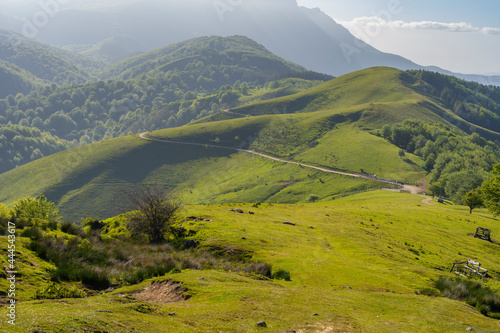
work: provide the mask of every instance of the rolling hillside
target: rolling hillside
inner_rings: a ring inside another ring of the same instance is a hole
[[[14,124],[49,132],[60,139],[82,144],[164,128],[180,126],[227,108],[267,99],[296,93],[328,80],[330,76],[311,72],[274,55],[255,42],[245,37],[207,37],[194,39],[124,61],[108,69],[107,74],[102,74],[104,79],[110,75],[119,81],[111,80],[59,86],[53,83],[78,83],[88,65],[77,54],[72,58],[69,52],[53,48],[0,30],[0,125]],[[25,155],[27,151],[37,149],[20,145],[14,154]],[[2,57],[19,65],[2,60]],[[10,163],[13,167],[20,163]],[[86,75],[85,82],[91,77]]]
[[[95,60],[29,39],[19,34],[4,29],[0,29],[0,59],[15,65],[25,70],[34,76],[49,83],[64,84],[83,84],[91,79],[90,73],[100,68],[102,64]]]
[[[414,88],[423,83],[407,73],[387,68],[374,68],[338,78],[301,93],[223,112],[220,118],[236,118],[212,122],[210,117],[197,124],[151,132],[144,138],[133,136],[95,143],[45,158],[0,175],[2,188],[0,201],[10,203],[22,196],[44,193],[52,200],[58,203],[64,216],[75,221],[87,216],[108,217],[119,213],[124,196],[121,190],[147,183],[160,183],[171,189],[189,203],[240,202],[305,202],[312,194],[320,200],[329,200],[343,193],[388,185],[380,182],[327,173],[302,167],[301,163],[325,167],[335,170],[374,175],[403,182],[421,183],[428,172],[420,167],[424,162],[421,157],[410,154],[400,157],[400,148],[377,134],[383,125],[395,125],[410,119],[453,126],[441,116],[449,114],[449,119],[460,119],[448,110],[417,92]],[[249,149],[300,163],[295,165],[286,164],[236,150],[235,147]]]
[[[156,75],[165,74],[170,71],[176,72],[183,81],[191,85],[196,84],[207,89],[217,89],[224,85],[238,80],[247,82],[260,81],[268,81],[271,77],[286,73],[291,75],[308,71],[303,67],[295,64],[273,54],[260,44],[244,36],[221,37],[212,36],[196,38],[170,45],[138,56],[125,59],[109,67],[103,73],[101,77],[121,80],[125,80],[139,77],[143,75]],[[192,77],[196,82],[189,83],[188,75]],[[319,77],[320,73],[312,73]]]
[[[229,252],[248,253],[253,259],[271,264],[273,271],[289,271],[291,281],[272,279],[246,273],[220,270],[184,269],[133,285],[88,296],[84,299],[34,300],[32,295],[50,285],[49,272],[54,266],[37,257],[35,253],[27,249],[29,240],[23,237],[18,244],[21,275],[18,292],[21,302],[18,313],[28,313],[30,318],[20,315],[16,326],[8,328],[9,332],[58,331],[157,332],[301,332],[305,333],[328,332],[381,332],[385,333],[416,332],[456,333],[472,328],[474,332],[498,333],[498,318],[488,318],[466,302],[440,297],[433,282],[442,277],[455,278],[449,271],[453,262],[474,259],[482,263],[493,278],[484,280],[482,285],[498,292],[500,272],[497,237],[493,234],[493,243],[468,236],[479,226],[496,230],[498,221],[482,209],[470,215],[467,208],[441,204],[418,196],[380,191],[317,204],[262,204],[258,208],[241,204],[186,206],[180,219],[196,216],[210,221],[185,220],[181,226],[198,231],[194,239],[200,241],[202,249],[212,248]],[[156,281],[182,282],[182,290],[176,290],[187,300],[168,304],[168,297],[145,300],[138,294]],[[0,248],[7,248],[7,236],[0,236]],[[241,208],[246,214],[238,214],[228,210]],[[267,329],[255,325],[260,321],[266,322]],[[6,329],[6,321],[1,321],[0,330]],[[1,286],[6,289],[7,281],[2,278]],[[0,313],[3,317],[8,311],[3,307]],[[434,296],[425,296],[428,291],[434,291]],[[296,225],[284,225],[285,220]]]
[[[34,89],[37,85],[42,83],[41,80],[37,80],[32,74],[12,64],[7,62],[0,59],[0,98],[4,98],[11,94],[23,93],[24,94],[28,93]]]

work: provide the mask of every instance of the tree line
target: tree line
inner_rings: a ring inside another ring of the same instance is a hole
[[[492,171],[494,165],[500,161],[500,149],[495,143],[486,140],[476,133],[468,135],[461,131],[438,123],[430,123],[417,120],[408,120],[393,126],[386,125],[380,131],[380,135],[406,152],[422,157],[424,161],[424,167],[430,174],[431,181],[429,188],[435,195],[449,198],[458,203],[462,203],[462,199],[465,194],[481,185],[488,177],[488,173]]]

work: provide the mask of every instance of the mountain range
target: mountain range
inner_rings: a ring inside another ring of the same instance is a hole
[[[54,7],[48,24],[40,28],[30,29],[37,32],[33,36],[44,42],[108,61],[113,61],[200,36],[215,35],[224,36],[239,35],[246,36],[263,45],[273,53],[314,71],[337,76],[358,70],[375,66],[388,66],[404,70],[411,69],[422,69],[433,70],[486,84],[500,85],[500,76],[463,75],[454,73],[435,67],[424,67],[400,56],[384,53],[354,37],[349,31],[318,9],[310,9],[298,6],[295,0],[264,0],[231,2],[200,0],[187,0],[182,2],[149,0],[140,2],[135,0],[120,2],[108,1],[77,1]],[[30,26],[30,16],[23,23],[12,17],[0,21],[0,27],[15,28],[18,32],[27,31]]]

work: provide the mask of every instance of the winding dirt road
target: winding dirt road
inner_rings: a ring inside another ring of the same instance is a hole
[[[221,149],[226,149],[236,151],[243,152],[262,157],[268,159],[284,163],[291,164],[324,172],[365,179],[377,181],[393,185],[398,185],[402,187],[401,190],[407,191],[413,194],[419,194],[425,191],[424,189],[418,187],[406,185],[402,185],[395,181],[376,178],[359,174],[338,171],[301,163],[282,159],[271,156],[254,151],[230,147],[207,144],[193,143],[148,137],[149,132],[145,132],[138,135],[140,138],[148,141],[171,143],[195,146],[209,147]]]

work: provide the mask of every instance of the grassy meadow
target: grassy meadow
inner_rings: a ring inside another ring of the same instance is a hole
[[[419,290],[433,287],[433,281],[441,277],[454,277],[449,271],[453,262],[474,259],[482,263],[493,278],[485,281],[485,285],[496,291],[500,290],[500,259],[497,255],[499,247],[496,228],[499,221],[482,209],[469,214],[466,207],[439,204],[434,199],[426,204],[421,196],[383,191],[376,191],[325,202],[302,204],[263,204],[255,206],[248,204],[191,205],[183,207],[182,216],[198,216],[212,221],[185,220],[179,225],[198,231],[194,239],[201,242],[200,247],[250,251],[253,260],[271,263],[273,271],[289,271],[291,281],[271,280],[245,273],[208,270],[185,270],[152,280],[170,280],[182,283],[187,301],[166,304],[149,303],[132,296],[150,284],[151,280],[82,299],[32,300],[28,288],[22,289],[23,301],[18,307],[19,321],[13,332],[41,331],[56,332],[74,331],[129,332],[440,332],[462,332],[471,327],[477,332],[499,332],[498,320],[483,316],[476,309],[465,303],[444,298],[419,295]],[[19,285],[30,284],[42,286],[46,282],[49,265],[38,259],[30,257],[37,274],[27,274]],[[471,237],[477,226],[493,229],[492,243]],[[258,321],[266,321],[267,328],[256,327]],[[25,258],[32,256],[28,250],[20,249]],[[229,210],[237,208],[243,209],[244,215]]]

